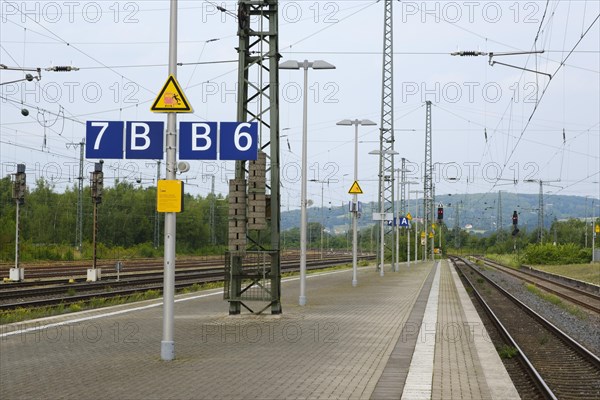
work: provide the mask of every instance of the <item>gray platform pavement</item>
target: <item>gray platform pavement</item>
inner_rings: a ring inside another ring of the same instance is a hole
[[[178,296],[175,308],[175,361],[160,361],[160,345],[162,330],[162,308],[158,300],[91,311],[0,327],[0,399],[325,399],[372,398],[392,353],[407,337],[407,332],[419,333],[421,327],[406,323],[425,283],[437,274],[440,304],[445,302],[444,288],[450,272],[445,264],[435,269],[433,263],[419,263],[395,273],[387,271],[383,278],[373,267],[359,268],[358,287],[351,287],[351,271],[345,270],[309,276],[307,284],[307,306],[297,306],[299,281],[295,278],[285,280],[282,286],[283,315],[227,315],[228,305],[222,298],[222,290],[217,290]],[[493,363],[495,368],[503,369],[499,359],[479,359],[475,341],[463,339],[460,347],[453,344],[456,353],[468,350],[472,365],[457,373],[467,382],[476,382],[488,398],[497,398],[489,388],[488,377],[480,373]],[[462,386],[449,397],[445,378],[438,372],[432,374],[431,382],[442,389],[429,391],[444,398],[476,398]],[[435,366],[446,369],[444,361],[453,354],[444,351],[444,342],[434,329]],[[464,317],[457,302],[452,320]],[[402,358],[410,360],[421,359],[419,353]],[[430,341],[426,335],[417,339],[417,343]],[[435,315],[445,315],[449,310],[438,312],[436,302]],[[460,391],[462,397],[453,397]]]

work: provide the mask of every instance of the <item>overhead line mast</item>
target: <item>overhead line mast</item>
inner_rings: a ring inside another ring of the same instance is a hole
[[[431,106],[431,101],[426,101],[426,118],[425,141],[425,149],[424,194],[424,230],[425,236],[423,257],[426,262],[428,255],[428,241],[427,234],[432,233],[431,228],[433,221],[434,196],[433,191],[433,181],[432,177],[433,173],[432,152],[432,145]],[[431,242],[431,247],[432,261],[433,259],[433,239]]]
[[[254,161],[235,161],[235,179],[230,181],[229,202],[229,250],[226,263],[225,299],[229,301],[229,314],[239,314],[242,307],[254,312],[246,303],[250,301],[269,302],[259,313],[270,307],[272,314],[281,314],[280,215],[279,95],[279,60],[281,56],[278,49],[278,0],[239,0],[237,13],[239,46],[238,50],[238,87],[237,122],[258,122],[259,148],[258,159]]]
[[[394,108],[393,99],[393,0],[384,0],[384,30],[383,53],[382,88],[381,121],[380,128],[379,177],[379,209],[385,212],[395,215],[394,210],[394,117],[393,112]],[[392,255],[392,260],[394,260],[394,248],[392,244],[394,243],[394,231],[393,226],[386,229],[385,236],[391,237],[390,241],[382,241],[385,243],[390,243],[390,248]],[[384,260],[380,260],[380,265],[384,266]]]

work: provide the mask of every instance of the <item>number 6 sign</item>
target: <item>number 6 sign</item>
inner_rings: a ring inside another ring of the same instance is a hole
[[[220,133],[220,160],[257,160],[257,144],[258,138],[257,127],[257,123],[222,122]]]
[[[258,151],[258,126],[256,122],[251,123],[245,122],[222,122],[219,124],[215,122],[180,122],[180,136],[179,145],[180,149],[179,158],[183,160],[256,160]],[[217,157],[217,145],[219,149],[219,157]],[[220,132],[217,132],[218,126],[220,124]]]

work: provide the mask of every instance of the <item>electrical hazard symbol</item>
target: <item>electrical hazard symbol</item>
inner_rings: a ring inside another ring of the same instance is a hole
[[[176,79],[173,75],[170,75],[154,102],[151,108],[151,112],[164,113],[174,112],[177,113],[188,113],[193,111],[184,93]]]
[[[357,181],[354,181],[354,182],[350,189],[348,193],[351,194],[363,194],[363,192],[359,185]]]

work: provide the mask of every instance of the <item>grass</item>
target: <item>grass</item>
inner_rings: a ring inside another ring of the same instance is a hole
[[[208,290],[213,289],[222,288],[224,283],[222,281],[220,282],[209,282],[200,284],[195,282],[192,286],[186,287],[177,291],[177,294],[187,294],[196,292],[204,290]]]
[[[547,265],[532,265],[533,268],[549,273],[559,275],[578,280],[591,283],[600,286],[600,265],[598,264],[584,263],[586,264]],[[516,269],[520,268],[521,264],[519,259],[513,255],[507,254],[486,254],[486,257],[504,265]]]
[[[0,311],[0,325],[18,322],[57,315],[111,306],[119,305],[139,301],[154,299],[161,296],[161,292],[156,290],[148,290],[148,291],[137,293],[127,296],[119,296],[111,298],[93,298],[87,302],[81,301],[67,305],[61,304],[54,306],[31,308],[19,308],[11,310],[6,310]]]
[[[600,264],[570,264],[566,265],[534,265],[533,268],[546,272],[563,276],[582,281],[588,282],[596,285],[600,285]]]
[[[579,308],[573,305],[566,303],[560,298],[554,294],[548,293],[540,289],[536,286],[532,284],[525,284],[526,289],[531,293],[540,298],[562,309],[580,319],[586,319],[588,315]]]
[[[504,265],[510,267],[514,269],[518,269],[519,268],[521,264],[519,259],[514,255],[510,254],[486,254],[485,257]]]
[[[312,274],[325,272],[352,268],[352,264],[343,264],[321,269],[315,269],[307,270],[307,274]],[[290,277],[299,275],[299,271],[294,272],[285,272],[281,274],[282,278]],[[367,266],[370,264],[366,261],[359,261],[356,265],[360,267],[363,266]]]
[[[510,359],[517,355],[519,353],[518,352],[517,348],[507,345],[503,345],[497,348],[497,349],[499,356],[503,359]]]
[[[147,290],[147,291],[132,294],[128,296],[118,296],[111,298],[103,298],[101,297],[93,298],[86,302],[82,301],[68,305],[62,304],[54,306],[31,308],[19,308],[12,310],[6,310],[0,311],[0,325],[8,324],[18,322],[57,315],[112,306],[158,298],[161,296],[161,292],[157,290]],[[176,294],[187,294],[205,290],[223,288],[223,282],[209,282],[201,284],[196,283],[188,287],[178,290]],[[351,268],[352,264],[344,264],[322,269],[306,271],[310,274]],[[287,272],[282,274],[282,278],[296,275],[300,272]],[[67,291],[67,295],[72,296],[76,294],[72,288]],[[360,261],[358,265],[363,266],[369,265],[367,261]]]

